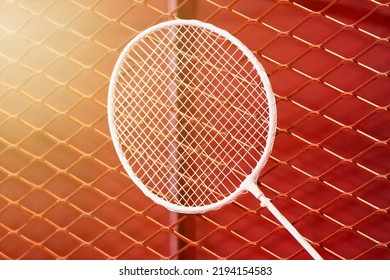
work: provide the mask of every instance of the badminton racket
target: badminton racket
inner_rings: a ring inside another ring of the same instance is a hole
[[[277,209],[256,185],[260,173],[270,156],[276,132],[276,104],[269,80],[263,68],[252,52],[235,37],[226,31],[204,22],[178,19],[158,24],[143,31],[133,38],[122,51],[114,68],[110,81],[108,101],[108,117],[111,136],[116,151],[123,166],[130,177],[146,196],[171,211],[189,214],[195,214],[217,209],[231,202],[244,192],[250,192],[275,216],[313,258],[318,259],[322,258],[307,241]]]

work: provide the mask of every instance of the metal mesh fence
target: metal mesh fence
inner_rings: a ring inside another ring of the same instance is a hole
[[[10,1],[0,0],[0,259],[307,259],[311,258],[265,208],[261,208],[257,200],[250,195],[243,195],[236,201],[218,210],[199,215],[177,215],[152,202],[132,183],[119,163],[108,133],[106,102],[109,77],[120,51],[133,36],[153,24],[178,17],[195,18],[228,30],[251,49],[263,65],[271,81],[277,100],[278,130],[272,155],[259,180],[259,186],[263,191],[325,259],[390,259],[390,186],[389,182],[390,162],[389,140],[390,136],[390,87],[389,2],[384,0],[324,0],[318,1],[232,0],[144,1],[112,0],[28,0]]]

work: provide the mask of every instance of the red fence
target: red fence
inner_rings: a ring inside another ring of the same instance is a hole
[[[390,186],[389,182],[390,162],[389,140],[390,136],[390,87],[389,2],[384,0],[330,0],[308,1],[243,0],[133,1],[128,0],[18,1],[0,0],[0,259],[307,259],[311,258],[290,235],[252,195],[242,195],[237,201],[218,210],[199,215],[175,215],[147,199],[130,180],[119,163],[108,132],[106,104],[108,82],[115,62],[122,48],[135,34],[156,23],[178,17],[198,19],[228,30],[251,49],[265,68],[277,99],[278,129],[274,149],[258,185],[278,208],[313,245],[325,259],[390,259]]]

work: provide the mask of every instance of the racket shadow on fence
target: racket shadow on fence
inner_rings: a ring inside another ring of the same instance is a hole
[[[271,153],[276,131],[276,104],[269,80],[262,66],[248,48],[228,32],[205,22],[178,19],[158,24],[143,31],[128,43],[120,55],[111,76],[108,98],[108,117],[111,136],[116,151],[122,164],[130,177],[146,196],[173,212],[189,214],[202,213],[220,208],[231,202],[243,192],[249,192],[259,199],[262,207],[266,207],[314,259],[323,259],[310,244],[278,210],[256,185],[257,179]]]

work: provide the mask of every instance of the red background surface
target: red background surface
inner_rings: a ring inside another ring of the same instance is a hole
[[[390,162],[390,88],[389,1],[348,0],[294,1],[251,0],[179,1],[177,7],[166,1],[94,0],[0,1],[0,259],[310,259],[310,257],[266,209],[261,208],[258,201],[250,195],[242,195],[237,201],[218,210],[199,215],[175,215],[147,199],[129,179],[121,166],[111,143],[107,125],[106,104],[108,82],[115,62],[124,45],[136,34],[151,25],[177,17],[193,18],[212,23],[231,32],[254,52],[269,76],[277,99],[278,130],[272,155],[259,181],[259,186],[278,208],[313,245],[325,259],[390,259],[390,186],[389,182]]]

